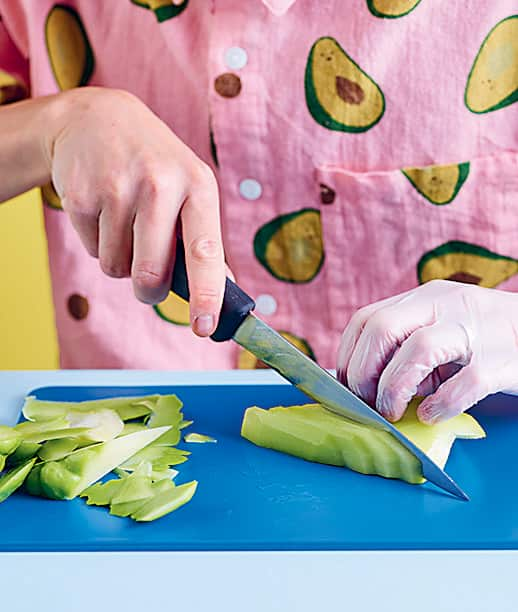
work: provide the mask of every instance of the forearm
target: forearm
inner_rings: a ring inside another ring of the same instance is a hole
[[[0,108],[0,132],[2,136],[2,145],[0,151],[0,203],[33,188],[47,183],[51,178],[51,158],[52,142],[58,130],[66,102],[66,93],[19,102]]]

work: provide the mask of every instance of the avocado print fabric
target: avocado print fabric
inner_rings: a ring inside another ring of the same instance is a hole
[[[449,0],[295,0],[116,0],[0,0],[0,103],[9,104],[28,95],[39,97],[82,86],[123,88],[138,96],[187,144],[215,170],[220,186],[226,258],[239,284],[257,301],[257,314],[324,367],[334,367],[336,351],[344,325],[357,308],[439,277],[518,292],[518,20],[516,0],[472,1],[469,7]],[[250,354],[229,343],[220,344],[194,337],[188,326],[189,305],[173,294],[153,308],[134,299],[130,280],[109,279],[100,272],[98,262],[88,256],[62,208],[51,183],[42,188],[62,368],[216,369],[265,367]]]

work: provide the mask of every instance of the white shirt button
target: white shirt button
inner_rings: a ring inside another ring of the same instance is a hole
[[[277,303],[274,297],[268,294],[262,294],[257,297],[255,301],[256,303],[256,309],[258,313],[267,316],[272,315],[276,312],[277,308]]]
[[[246,66],[248,61],[248,57],[247,52],[243,49],[239,47],[231,47],[226,50],[224,56],[224,60],[227,67],[232,70],[237,70],[241,69]]]
[[[257,200],[262,194],[262,186],[257,180],[248,178],[241,181],[239,185],[239,189],[240,195],[244,198],[248,200]]]

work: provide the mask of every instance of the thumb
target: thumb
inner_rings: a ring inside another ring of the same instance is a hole
[[[420,404],[417,410],[417,416],[423,423],[432,424],[447,420],[467,410],[490,393],[495,391],[487,377],[477,364],[471,364],[462,368],[454,375],[439,386],[437,390]]]
[[[235,283],[236,281],[235,277],[231,269],[228,265],[229,264],[225,264],[225,266],[226,276]]]

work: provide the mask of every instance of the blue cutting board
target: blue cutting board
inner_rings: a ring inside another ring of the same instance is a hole
[[[185,417],[195,421],[192,431],[211,434],[219,440],[217,444],[182,444],[193,453],[188,462],[179,466],[178,484],[194,479],[199,481],[198,492],[189,504],[156,522],[145,524],[110,516],[106,509],[87,506],[80,498],[69,502],[52,501],[16,494],[0,505],[0,551],[241,550],[307,550],[518,549],[518,398],[494,396],[479,404],[473,412],[487,431],[487,440],[455,442],[447,470],[471,496],[471,502],[463,502],[444,494],[429,484],[418,486],[371,476],[364,476],[345,469],[315,464],[255,446],[240,437],[240,426],[244,410],[251,405],[266,407],[306,402],[307,398],[290,385],[230,386],[157,387],[47,387],[31,392],[41,399],[75,401],[122,395],[132,396],[156,393],[175,393],[183,400]]]

